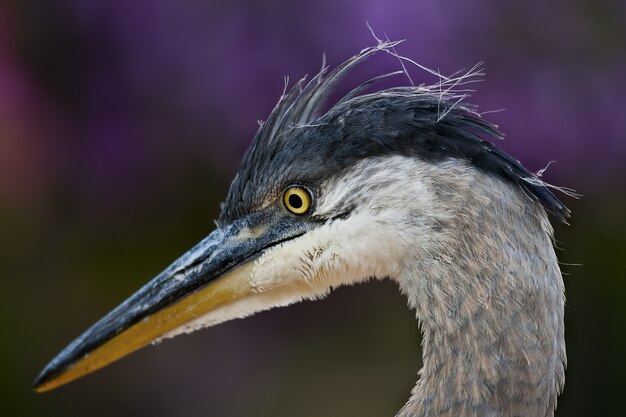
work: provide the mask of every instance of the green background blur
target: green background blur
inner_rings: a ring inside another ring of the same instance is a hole
[[[265,119],[282,90],[284,74],[296,78],[317,72],[324,52],[333,66],[374,42],[364,22],[393,39],[407,39],[398,52],[447,74],[484,60],[488,75],[472,99],[484,110],[507,109],[487,116],[508,135],[501,145],[535,172],[553,160],[545,179],[575,189],[584,196],[580,201],[562,196],[573,212],[570,226],[557,226],[556,239],[567,291],[566,325],[569,366],[565,391],[559,401],[558,416],[623,416],[626,393],[626,263],[626,80],[626,1],[598,0],[502,2],[498,1],[263,1],[71,0],[25,2],[0,1],[0,323],[0,410],[6,416],[311,416],[328,415],[391,416],[402,406],[416,380],[420,365],[419,336],[413,314],[392,282],[374,282],[359,287],[339,289],[323,302],[308,302],[229,323],[149,347],[73,384],[40,396],[30,390],[35,374],[67,343],[212,230],[219,204],[260,119]],[[397,70],[398,62],[382,57],[349,77],[346,87],[382,71]],[[413,69],[416,82],[435,82],[428,74]]]

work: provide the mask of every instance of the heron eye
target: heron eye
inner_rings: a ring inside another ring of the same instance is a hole
[[[306,189],[302,187],[298,186],[291,186],[285,190],[283,197],[283,201],[287,209],[291,212],[295,214],[300,215],[307,213],[310,209],[312,204],[312,198],[310,192]]]

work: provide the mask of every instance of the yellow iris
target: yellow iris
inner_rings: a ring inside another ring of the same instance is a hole
[[[283,197],[283,201],[287,209],[291,212],[295,214],[300,215],[307,213],[310,209],[312,204],[312,198],[310,192],[306,189],[302,187],[298,186],[291,186],[285,190]]]

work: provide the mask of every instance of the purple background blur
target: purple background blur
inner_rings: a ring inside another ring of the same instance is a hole
[[[574,212],[570,227],[557,227],[558,254],[563,264],[568,297],[566,314],[569,364],[566,387],[557,416],[623,416],[625,394],[626,302],[626,3],[622,0],[571,0],[510,2],[349,0],[287,1],[64,0],[34,1],[0,1],[0,324],[0,396],[4,415],[95,416],[244,416],[393,415],[407,399],[420,367],[418,325],[394,285],[385,281],[337,291],[327,300],[264,313],[147,348],[85,379],[45,395],[32,394],[30,384],[41,367],[79,333],[209,232],[238,162],[257,128],[257,120],[266,118],[282,90],[284,74],[297,78],[318,71],[324,51],[331,66],[375,43],[365,23],[392,39],[408,39],[397,51],[446,75],[484,60],[487,76],[472,99],[483,111],[507,109],[487,116],[508,135],[501,145],[535,172],[554,159],[544,178],[584,194],[579,201],[562,196]],[[386,56],[375,58],[349,77],[343,89],[382,71],[398,70],[398,62]],[[434,83],[433,76],[414,68],[410,71],[415,82]]]

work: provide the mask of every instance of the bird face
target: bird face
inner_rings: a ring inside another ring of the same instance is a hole
[[[408,158],[394,157],[377,160],[368,160],[354,166],[349,172],[316,183],[302,184],[295,182],[274,195],[257,201],[254,208],[219,226],[216,230],[127,300],[99,321],[60,353],[42,372],[36,383],[37,391],[47,391],[100,368],[152,342],[278,306],[283,306],[302,300],[322,297],[335,287],[361,281],[370,277],[384,277],[394,275],[400,264],[392,255],[402,252],[392,248],[402,248],[401,217],[410,211],[397,209],[403,205],[401,193],[388,184],[397,184],[397,188],[404,188],[405,172],[414,163]]]

